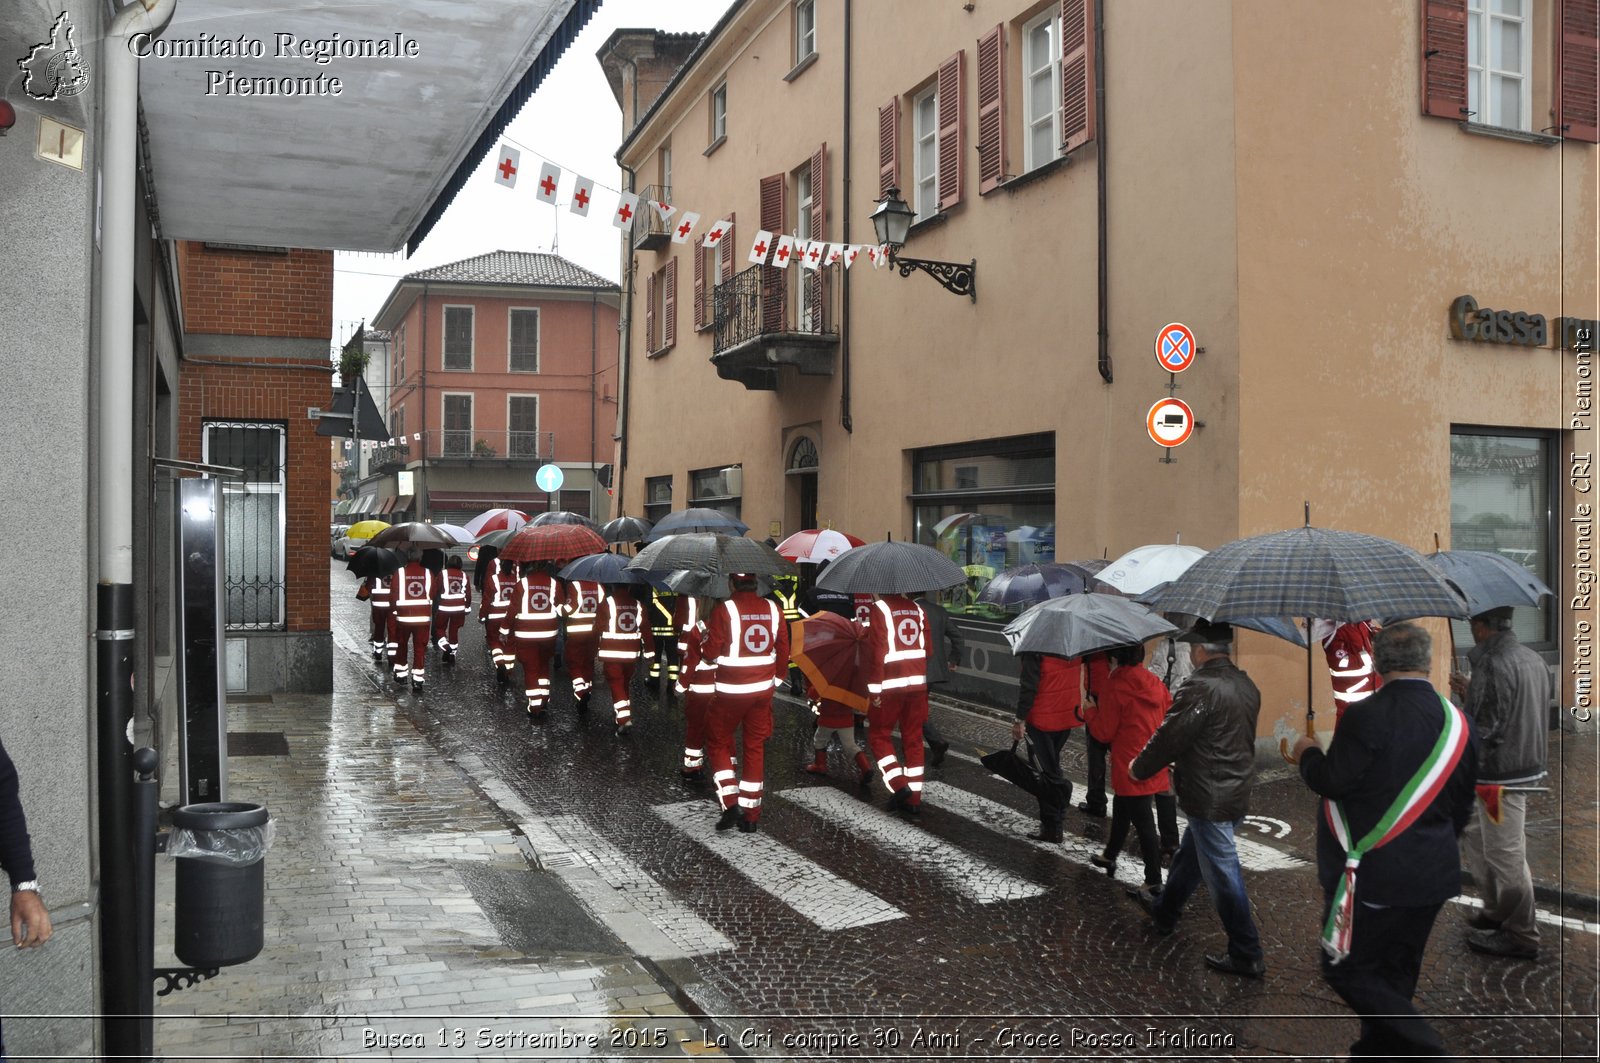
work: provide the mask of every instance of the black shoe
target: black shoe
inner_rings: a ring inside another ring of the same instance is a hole
[[[411,683],[413,691],[419,693],[424,690],[424,680],[413,679]]]
[[[915,803],[908,803],[903,810],[904,814],[913,818],[921,816],[923,809],[921,802]]]
[[[723,809],[715,826],[716,831],[726,831],[733,828],[742,818],[739,810],[736,806]]]
[[[891,794],[886,806],[887,811],[900,811],[905,809],[909,806],[910,796],[909,787],[902,787]]]
[[[740,818],[737,823],[738,830],[742,833],[753,833],[758,831],[758,821],[747,818]]]
[[[502,667],[496,666],[494,670],[497,684],[503,686],[509,682],[510,676],[510,670]]]
[[[1206,964],[1213,969],[1222,972],[1258,979],[1263,978],[1266,970],[1264,961],[1257,959],[1249,960],[1237,958],[1230,953],[1216,954],[1208,954],[1204,956]]]
[[[1537,945],[1527,944],[1500,930],[1478,930],[1467,933],[1466,942],[1471,950],[1488,955],[1516,959],[1537,960],[1539,952]]]
[[[580,713],[587,713],[589,709],[589,704],[590,694],[586,691],[584,694],[578,695],[575,699],[576,710]]]
[[[1481,909],[1466,921],[1467,926],[1474,930],[1495,931],[1501,929],[1502,923],[1487,917]]]
[[[615,731],[616,737],[625,737],[631,732],[632,726],[631,721],[617,725]]]
[[[1115,877],[1116,861],[1108,858],[1101,854],[1096,853],[1091,855],[1089,858],[1092,865],[1105,871],[1109,877]]]
[[[1137,891],[1129,890],[1129,895],[1151,918],[1153,927],[1158,934],[1165,936],[1172,934],[1176,927],[1172,924],[1163,922],[1157,914],[1157,900],[1160,894],[1147,892],[1142,890]]]
[[[703,769],[691,769],[680,771],[681,777],[686,783],[698,783],[704,781],[704,774]]]
[[[1099,818],[1105,818],[1107,814],[1105,805],[1095,805],[1088,801],[1078,802],[1077,808],[1089,816]]]
[[[927,766],[931,768],[940,768],[950,747],[948,742],[942,741],[932,741],[928,743],[930,754],[927,761]]]

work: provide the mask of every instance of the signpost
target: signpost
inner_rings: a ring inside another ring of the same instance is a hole
[[[1158,366],[1169,372],[1168,397],[1153,404],[1147,413],[1146,426],[1150,438],[1163,448],[1162,463],[1173,463],[1172,449],[1188,440],[1196,425],[1194,414],[1189,405],[1173,396],[1179,387],[1176,375],[1190,368],[1201,349],[1192,330],[1182,322],[1170,322],[1159,329],[1155,337],[1154,352]]]
[[[1193,332],[1185,324],[1174,322],[1161,327],[1157,335],[1155,349],[1156,359],[1163,369],[1175,373],[1183,372],[1192,365],[1198,350]]]
[[[553,510],[557,508],[555,501],[556,494],[560,489],[564,481],[564,474],[562,469],[554,464],[548,463],[543,465],[536,471],[535,478],[536,485],[550,496],[547,502],[547,509]]]
[[[1147,414],[1147,431],[1151,439],[1164,448],[1175,448],[1188,440],[1194,429],[1194,415],[1190,407],[1181,400],[1170,397],[1158,401],[1151,406]]]

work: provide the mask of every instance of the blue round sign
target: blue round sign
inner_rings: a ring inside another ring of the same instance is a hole
[[[548,493],[554,493],[560,489],[564,481],[564,474],[560,467],[553,464],[545,464],[538,469],[535,476],[536,485],[542,490]]]

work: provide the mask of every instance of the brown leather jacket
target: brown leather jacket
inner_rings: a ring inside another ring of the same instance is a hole
[[[1260,706],[1260,692],[1250,677],[1227,658],[1215,658],[1198,667],[1177,692],[1164,721],[1133,762],[1131,773],[1135,779],[1147,778],[1171,763],[1179,805],[1188,815],[1211,821],[1234,821],[1246,815],[1254,774],[1256,729]]]

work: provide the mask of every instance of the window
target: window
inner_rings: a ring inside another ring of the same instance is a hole
[[[663,146],[660,150],[658,161],[660,193],[661,201],[670,203],[672,199],[672,184],[673,176],[672,149],[670,143]]]
[[[1551,587],[1559,587],[1552,559],[1555,554],[1550,509],[1554,488],[1553,438],[1546,434],[1500,429],[1456,428],[1452,431],[1450,465],[1451,482],[1450,549],[1495,552],[1523,566]],[[1512,621],[1519,640],[1540,649],[1554,649],[1552,617],[1554,598],[1543,608],[1516,608]],[[1473,645],[1465,621],[1452,621],[1458,653]]]
[[[815,0],[797,0],[794,10],[795,63],[798,64],[816,53],[816,43]]]
[[[976,600],[988,581],[1006,567],[1055,561],[1055,442],[1049,433],[918,450],[913,452],[914,540],[934,547],[963,567],[968,577],[966,584],[938,597],[949,610],[973,617],[1000,620],[1021,608],[1001,609]]]
[[[1531,130],[1531,27],[1529,23],[1531,0],[1468,0],[1467,27],[1468,97],[1467,106],[1473,122],[1526,131]]]
[[[936,86],[931,86],[913,99],[912,149],[914,176],[914,199],[915,221],[922,221],[938,213],[938,95]]]
[[[646,340],[648,353],[653,355],[665,352],[675,346],[676,324],[676,273],[677,259],[673,258],[647,278],[646,307]]]
[[[1057,158],[1062,140],[1060,129],[1060,58],[1059,33],[1055,10],[1051,9],[1023,27],[1023,83],[1025,170],[1031,170]]]
[[[403,326],[395,332],[396,373],[394,382],[396,386],[404,383],[406,378],[406,355],[407,351],[406,336],[406,330]]]
[[[532,459],[540,457],[538,442],[539,398],[535,395],[508,395],[507,418],[508,429],[507,456],[513,458]]]
[[[224,480],[222,524],[224,619],[227,630],[282,630],[285,625],[285,563],[286,522],[285,505],[286,429],[282,424],[245,422],[206,422],[203,427],[203,462],[243,469],[241,478]]]
[[[804,253],[804,242],[820,238],[822,234],[816,183],[822,177],[814,160],[802,166],[794,173],[796,196],[796,220],[794,235],[801,243],[796,255]],[[823,275],[821,270],[807,270],[803,268],[794,271],[794,283],[798,286],[800,315],[798,326],[801,331],[808,332],[816,331],[820,325]]]
[[[473,394],[453,394],[445,393],[443,397],[443,425],[441,453],[445,456],[467,456],[473,453],[475,442],[473,436]]]
[[[737,519],[741,516],[742,500],[742,465],[722,467],[690,471],[690,506],[710,509]]]
[[[456,370],[471,371],[473,367],[474,319],[474,309],[469,306],[446,306],[444,312],[444,345],[443,366],[444,370]]]
[[[509,336],[508,367],[511,372],[539,372],[539,311],[535,308],[516,308],[510,310],[508,329]]]
[[[405,410],[404,406],[394,408],[390,428],[397,445],[403,448],[407,442],[405,431]]]
[[[646,477],[645,488],[644,517],[654,523],[658,522],[670,513],[672,508],[672,476]]]
[[[710,145],[715,146],[726,137],[727,127],[727,85],[725,81],[712,91],[710,98]]]

